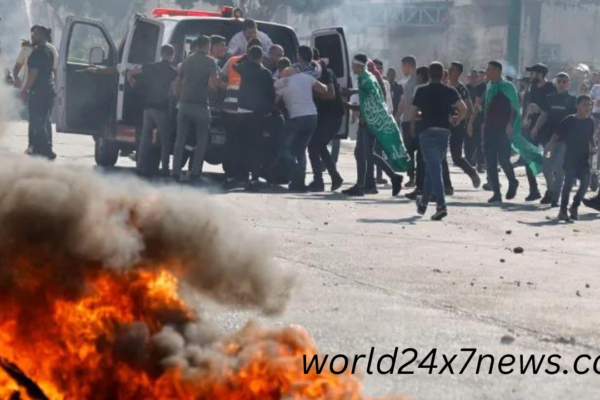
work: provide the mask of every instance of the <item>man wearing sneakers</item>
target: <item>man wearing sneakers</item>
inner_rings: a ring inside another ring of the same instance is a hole
[[[481,180],[476,170],[463,156],[463,147],[467,133],[467,120],[455,127],[451,127],[450,149],[454,165],[460,168],[471,178],[473,185],[477,190],[481,185]],[[449,71],[449,86],[453,87],[458,93],[462,101],[467,105],[468,113],[469,118],[473,111],[473,106],[470,97],[469,91],[466,86],[462,84],[459,80],[463,73],[464,69],[463,65],[458,62],[452,62]]]
[[[590,181],[590,155],[598,153],[594,140],[594,122],[590,114],[592,107],[592,101],[589,95],[580,95],[577,100],[577,113],[566,117],[560,124],[549,146],[551,151],[556,142],[560,139],[565,143],[566,148],[564,162],[565,180],[561,198],[561,207],[558,219],[562,221],[579,220],[578,209],[584,196],[588,189]],[[581,182],[570,209],[568,208],[571,194],[576,178]]]
[[[411,134],[415,137],[416,121],[420,111],[423,130],[420,134],[419,141],[426,167],[425,185],[422,197],[417,199],[417,210],[420,215],[425,215],[432,193],[436,195],[437,212],[432,216],[432,220],[440,221],[448,215],[445,199],[444,186],[442,175],[442,160],[447,154],[451,126],[455,127],[462,123],[467,115],[468,109],[455,89],[442,84],[444,68],[441,63],[435,62],[430,65],[429,70],[430,83],[426,86],[420,88],[415,94],[411,111]],[[457,114],[453,115],[455,109]]]
[[[516,196],[519,183],[515,175],[514,169],[510,161],[511,151],[511,137],[516,116],[516,111],[504,91],[499,89],[500,84],[508,90],[512,90],[516,93],[514,86],[502,78],[503,65],[496,61],[490,62],[486,71],[486,75],[490,85],[486,93],[484,104],[485,113],[483,137],[489,183],[494,193],[493,197],[487,202],[492,203],[502,203],[502,198],[498,173],[498,162],[509,180],[509,188],[506,199],[513,200]]]
[[[526,128],[532,129],[536,126],[539,119],[541,117],[544,105],[549,95],[557,92],[555,85],[546,78],[549,70],[547,66],[543,64],[537,64],[526,69],[530,74],[531,82],[529,103],[526,108],[527,114],[523,121]],[[542,198],[535,175],[529,166],[526,166],[526,169],[530,192],[525,201],[535,201]],[[532,135],[529,139],[535,145],[545,145],[537,138]]]
[[[570,80],[569,75],[563,72],[556,75],[556,83],[558,92],[548,96],[542,107],[542,113],[536,124],[533,128],[531,134],[536,141],[546,146],[552,137],[556,132],[561,122],[568,116],[576,113],[576,104],[577,98],[569,94]],[[554,147],[550,157],[544,159],[544,175],[547,185],[547,191],[540,204],[551,204],[557,208],[564,179],[564,174],[563,167],[566,147],[564,141],[558,141]]]

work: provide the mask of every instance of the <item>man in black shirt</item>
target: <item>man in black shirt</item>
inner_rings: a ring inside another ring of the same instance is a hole
[[[162,61],[145,65],[141,68],[132,70],[128,74],[132,86],[140,86],[144,94],[144,116],[138,156],[136,158],[138,173],[145,176],[149,173],[147,163],[152,142],[154,129],[157,128],[161,149],[161,161],[162,167],[161,176],[169,178],[170,151],[172,128],[168,114],[169,104],[169,97],[173,83],[177,76],[177,70],[172,66],[175,56],[175,49],[170,45],[166,45],[161,48],[161,55]]]
[[[590,155],[597,152],[594,140],[594,131],[595,125],[593,120],[590,116],[592,100],[588,95],[580,95],[577,100],[577,114],[568,116],[561,122],[548,147],[551,152],[555,144],[559,139],[565,143],[566,149],[564,161],[565,181],[562,192],[561,205],[559,220],[566,221],[570,219],[578,220],[578,209],[588,189],[590,181]],[[568,209],[571,193],[576,179],[580,179],[580,185],[571,208],[569,219]]]
[[[513,132],[516,111],[512,106],[510,100],[499,90],[491,99],[488,92],[483,98],[485,111],[483,138],[487,164],[487,170],[489,183],[494,194],[489,203],[502,203],[498,171],[498,162],[509,180],[509,187],[507,195],[507,201],[515,198],[519,184],[510,161],[511,151],[511,144],[510,137]],[[502,79],[502,64],[496,61],[491,61],[488,66],[486,73],[490,85],[498,84]]]
[[[251,180],[246,186],[246,191],[255,191],[259,190],[258,184],[262,159],[263,141],[266,120],[266,116],[272,112],[275,104],[275,90],[271,73],[261,65],[263,54],[262,47],[254,46],[247,50],[247,60],[234,65],[234,70],[239,73],[242,79],[239,92],[239,127],[245,131],[243,138],[245,142],[242,147],[244,151],[243,174],[246,180],[250,174]]]
[[[547,66],[543,64],[537,64],[526,69],[530,74],[531,84],[529,102],[526,106],[526,115],[524,119],[524,127],[528,129],[533,129],[541,116],[543,107],[546,100],[549,95],[557,92],[556,88],[553,83],[549,82],[546,78],[549,71]],[[541,194],[539,190],[537,180],[529,166],[526,167],[530,193],[525,201],[535,201],[542,198]],[[534,137],[529,137],[530,141],[536,145],[545,144]]]
[[[411,135],[415,137],[416,121],[420,111],[423,131],[419,134],[419,141],[426,167],[426,175],[423,196],[417,199],[417,210],[420,215],[425,215],[432,191],[435,196],[437,204],[437,211],[431,218],[436,221],[440,221],[448,215],[445,200],[444,183],[442,177],[442,160],[447,154],[451,126],[458,126],[465,118],[468,112],[467,107],[460,98],[456,90],[441,83],[444,71],[442,63],[435,62],[430,65],[429,70],[430,83],[420,88],[415,94],[411,111]],[[458,112],[456,116],[455,108]]]
[[[397,82],[397,72],[395,68],[389,68],[386,75],[387,79],[390,84],[392,94],[393,110],[393,115],[396,116],[398,111],[399,106],[403,95],[403,86]],[[402,121],[397,121],[398,125]]]
[[[576,104],[577,98],[569,94],[570,80],[570,76],[563,72],[556,75],[556,80],[558,93],[548,95],[542,107],[542,113],[531,133],[533,138],[538,142],[545,146],[556,132],[562,120],[568,116],[576,113]],[[563,163],[565,148],[564,142],[560,141],[554,146],[554,150],[550,158],[545,158],[544,167],[544,174],[546,181],[548,190],[542,200],[541,204],[553,204],[557,207],[564,178]]]
[[[56,155],[52,150],[49,127],[51,112],[54,104],[55,94],[53,69],[54,61],[54,53],[47,44],[51,35],[50,29],[42,26],[34,26],[32,30],[32,42],[34,49],[28,60],[29,76],[22,90],[22,99],[28,100],[30,129],[32,141],[32,154],[42,156],[52,160],[56,159]]]
[[[318,117],[317,127],[308,147],[308,152],[313,172],[314,180],[308,187],[309,191],[314,192],[324,192],[324,185],[322,169],[322,163],[324,164],[332,180],[332,184],[331,191],[336,191],[342,186],[343,180],[339,173],[327,146],[334,138],[341,128],[345,111],[341,92],[341,88],[333,71],[327,67],[320,59],[320,54],[317,49],[313,49],[314,57],[314,61],[321,63],[322,69],[321,77],[317,80],[327,87],[327,95],[315,94],[315,103],[317,107]]]
[[[487,84],[487,80],[484,75],[483,79],[478,71],[479,78],[478,83],[472,91],[474,96],[473,103],[473,111],[467,129],[467,134],[470,140],[467,143],[468,145],[465,150],[467,158],[473,163],[477,163],[477,169],[478,173],[484,173],[486,165],[485,154],[483,143],[483,126],[484,118],[485,96]],[[483,185],[484,190],[492,190],[488,182],[487,184]]]
[[[481,184],[481,180],[475,169],[463,156],[463,147],[465,139],[467,135],[467,120],[465,120],[457,126],[451,128],[450,149],[454,165],[460,168],[470,177],[475,188],[479,188]],[[470,93],[466,86],[462,84],[459,80],[463,72],[464,68],[462,64],[458,62],[452,62],[449,71],[449,86],[453,87],[458,93],[462,101],[466,104],[468,110],[467,119],[473,113],[473,106],[470,97]]]

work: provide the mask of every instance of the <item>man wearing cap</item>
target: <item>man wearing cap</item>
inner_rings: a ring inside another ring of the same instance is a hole
[[[531,83],[530,92],[530,103],[527,105],[524,126],[532,130],[536,125],[540,117],[547,98],[551,94],[558,93],[554,84],[546,79],[549,70],[547,66],[543,64],[536,64],[526,69],[530,74]],[[542,198],[538,185],[536,177],[529,167],[526,167],[530,192],[525,201],[535,201]],[[534,145],[543,144],[533,133],[529,139]]]
[[[576,113],[576,106],[577,98],[569,94],[570,81],[570,77],[567,73],[561,72],[556,77],[557,93],[551,94],[547,97],[542,107],[542,113],[536,124],[532,130],[532,137],[534,138],[545,147],[556,132],[561,122],[568,116]],[[544,163],[544,174],[546,181],[548,190],[542,200],[542,204],[551,204],[557,208],[564,179],[563,166],[566,148],[564,142],[558,141],[554,147],[550,158],[545,158]]]

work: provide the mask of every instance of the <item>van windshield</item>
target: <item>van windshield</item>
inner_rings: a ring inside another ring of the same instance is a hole
[[[241,22],[234,20],[206,19],[201,19],[197,20],[186,20],[178,23],[170,36],[167,28],[166,40],[176,48],[179,59],[176,61],[181,61],[184,55],[189,53],[191,42],[202,35],[219,35],[225,37],[229,42],[234,35],[241,31]],[[259,30],[269,35],[274,44],[279,44],[284,48],[286,57],[295,62],[297,49],[299,45],[297,37],[293,30],[283,26],[258,22]]]

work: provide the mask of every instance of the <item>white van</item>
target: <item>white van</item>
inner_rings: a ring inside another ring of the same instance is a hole
[[[189,52],[189,43],[200,35],[222,35],[229,41],[241,28],[242,20],[231,18],[232,9],[226,6],[221,13],[157,8],[151,16],[135,15],[130,23],[128,33],[117,48],[104,24],[98,21],[76,17],[67,18],[59,53],[56,116],[58,132],[92,135],[95,141],[95,159],[98,166],[109,167],[116,165],[119,155],[136,149],[136,134],[141,129],[143,113],[141,95],[127,83],[127,70],[160,60],[160,47],[165,44],[173,44],[177,53],[177,62],[181,62]],[[351,73],[344,30],[338,27],[315,31],[312,35],[311,45],[318,49],[322,56],[331,60],[329,66],[338,77],[342,89],[351,87]],[[211,104],[212,120],[210,145],[206,157],[208,164],[219,165],[224,161],[226,136],[221,119],[220,104]],[[287,57],[294,60],[299,46],[297,35],[292,28],[274,23],[258,22],[259,30],[268,34],[274,43],[283,46]],[[84,72],[92,65],[118,68],[121,73],[112,75],[94,74]],[[157,170],[159,162],[159,153],[156,147],[152,157],[152,167]],[[347,135],[347,129],[343,129],[341,136]]]

